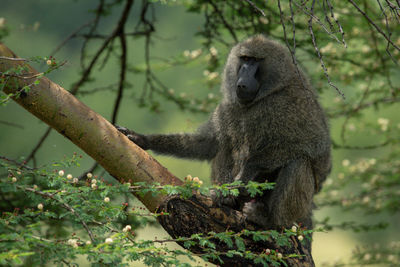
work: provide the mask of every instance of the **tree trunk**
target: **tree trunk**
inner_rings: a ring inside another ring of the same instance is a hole
[[[25,60],[20,59],[8,48],[0,42],[0,79],[7,79],[7,84],[3,91],[8,94],[18,93],[24,85],[30,85],[30,90],[26,93],[21,93],[20,97],[13,99],[20,105],[63,135],[83,150],[121,183],[129,181],[178,185],[182,185],[184,183],[172,174],[147,153],[133,143],[129,139],[114,128],[108,121],[81,102],[60,86],[54,83],[45,77],[39,79],[40,83],[36,85],[31,85],[37,78],[38,72],[28,65]],[[148,193],[143,196],[135,195],[151,212],[164,211],[169,215],[159,216],[159,222],[168,233],[173,237],[189,236],[196,233],[221,232],[227,230],[241,231],[242,229],[257,230],[256,226],[246,223],[242,213],[227,207],[218,208],[214,206],[211,198],[197,194],[189,199],[184,199],[177,197],[170,197]],[[256,253],[262,253],[267,247],[271,250],[277,250],[284,255],[296,253],[302,255],[302,258],[291,258],[286,261],[289,266],[314,266],[310,250],[294,238],[290,247],[280,247],[272,242],[255,242],[251,239],[246,239],[246,249]],[[244,258],[233,258],[223,257],[224,266],[255,266]],[[5,74],[5,72],[25,65],[28,69],[13,77]],[[229,250],[225,245],[217,242],[217,250],[221,252]],[[201,253],[201,247],[194,247],[190,249],[196,253]]]

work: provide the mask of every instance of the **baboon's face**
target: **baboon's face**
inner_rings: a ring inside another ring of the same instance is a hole
[[[237,75],[236,90],[236,95],[238,100],[240,104],[246,105],[252,103],[255,99],[260,89],[259,73],[260,63],[261,59],[253,57],[247,56],[241,56],[239,59],[239,66]]]
[[[287,48],[276,42],[272,41],[261,35],[257,35],[242,42],[233,47],[228,57],[227,63],[225,67],[222,87],[222,92],[226,101],[233,104],[239,104],[240,107],[248,108],[257,102],[280,90],[284,90],[289,82],[299,79],[292,61],[292,58]]]

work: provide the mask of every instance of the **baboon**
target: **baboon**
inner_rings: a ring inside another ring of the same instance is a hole
[[[331,168],[330,149],[330,138],[328,126],[324,113],[306,77],[296,66],[287,48],[261,35],[257,35],[242,42],[233,47],[228,57],[225,67],[221,90],[223,98],[207,122],[194,133],[161,135],[141,135],[122,127],[116,127],[143,149],[149,149],[161,154],[166,154],[179,157],[211,161],[212,167],[211,177],[214,183],[228,183],[239,180],[245,183],[252,181],[263,182],[267,180],[276,183],[273,190],[268,190],[260,197],[249,199],[245,193],[234,199],[236,208],[242,209],[249,221],[266,229],[289,227],[296,223],[312,229],[311,214],[313,203],[313,195],[319,191],[321,184],[329,173]]]

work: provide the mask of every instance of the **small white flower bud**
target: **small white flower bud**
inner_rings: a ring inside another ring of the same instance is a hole
[[[366,204],[370,202],[370,200],[369,196],[365,196],[362,200],[363,203]]]
[[[47,65],[51,65],[52,63],[52,61],[50,59],[46,61],[46,63]]]
[[[92,184],[96,184],[97,182],[97,180],[96,179],[92,179],[91,182]]]
[[[61,169],[58,173],[59,176],[64,176],[64,171],[62,170]]]
[[[39,203],[37,206],[37,207],[39,210],[43,210],[44,207],[42,203]]]
[[[217,72],[212,72],[208,75],[207,79],[211,81],[212,80],[216,79],[219,75],[219,73]]]
[[[12,183],[13,183],[17,182],[17,178],[16,177],[12,177],[11,179]]]
[[[270,249],[266,249],[265,252],[268,256],[271,252]]]
[[[85,242],[86,244],[87,245],[91,245],[93,243],[89,240]]]
[[[188,181],[192,181],[193,179],[191,175],[188,175],[184,178]]]
[[[333,197],[336,197],[338,194],[338,190],[333,190],[328,193]]]
[[[365,254],[363,258],[365,261],[369,261],[371,259],[371,255],[367,253],[368,254]]]
[[[345,168],[346,167],[350,165],[350,161],[348,159],[344,159],[342,162],[342,164]]]
[[[78,240],[76,239],[69,239],[67,242],[67,243],[75,248],[79,247],[78,246],[78,242],[77,244]]]
[[[92,173],[87,173],[86,177],[87,175],[87,179],[88,177],[89,179],[93,177]]]
[[[73,178],[72,174],[69,174],[65,177],[68,179],[72,179]]]
[[[211,47],[209,50],[212,56],[216,56],[218,53],[217,49],[215,47]]]
[[[200,179],[198,177],[194,177],[193,180],[193,182],[198,183],[199,183]]]
[[[0,29],[4,27],[6,23],[6,19],[4,17],[0,17]]]
[[[190,56],[191,59],[194,59],[198,57],[202,54],[202,50],[200,49],[195,50],[191,51]]]
[[[268,22],[269,22],[267,18],[263,17],[260,17],[259,20],[262,24],[268,24]]]
[[[283,257],[284,256],[280,253],[277,253],[277,257],[278,259],[282,259]]]
[[[301,241],[305,238],[301,235],[299,235],[298,238],[299,241]]]
[[[33,189],[35,190],[39,188],[38,187],[35,183],[35,185],[33,185]]]
[[[352,123],[348,125],[348,129],[351,131],[355,131],[356,130],[356,126]]]
[[[23,174],[19,171],[17,171],[17,174],[19,175]]]
[[[96,189],[97,187],[97,186],[94,182],[91,186],[92,189]]]
[[[114,241],[113,240],[112,238],[106,238],[105,241],[105,243],[110,244]]]
[[[131,230],[131,226],[130,225],[126,225],[123,229],[123,232],[129,232]]]
[[[292,226],[291,231],[293,232],[297,232],[297,227],[296,226]]]
[[[74,183],[78,183],[79,181],[79,179],[75,177],[76,178],[73,178],[72,182]]]
[[[104,200],[104,202],[108,203],[109,201],[110,203],[110,198],[109,197],[105,197]]]

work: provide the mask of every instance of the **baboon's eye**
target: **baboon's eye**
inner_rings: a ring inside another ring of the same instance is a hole
[[[240,58],[244,61],[249,61],[253,58],[247,56],[243,56]]]

